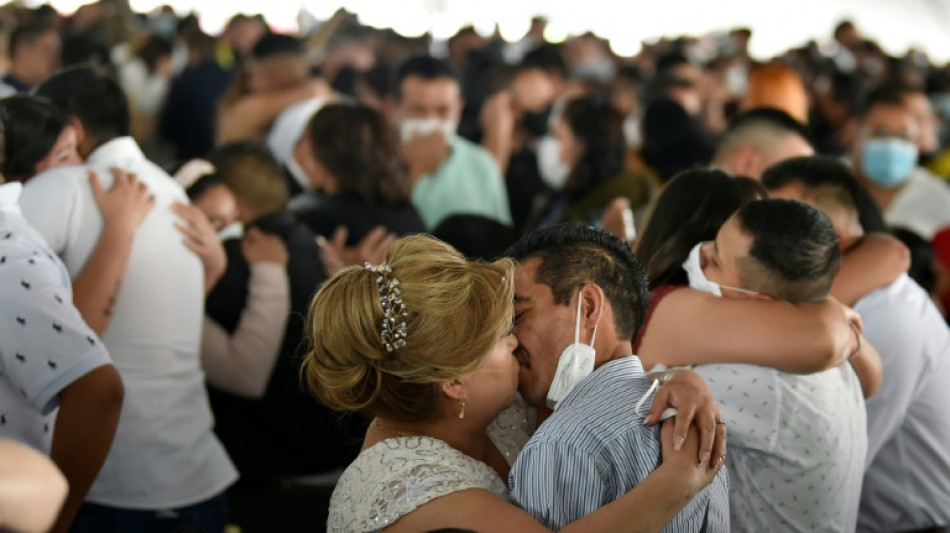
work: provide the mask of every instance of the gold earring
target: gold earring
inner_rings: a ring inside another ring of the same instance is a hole
[[[465,413],[465,408],[466,404],[465,400],[461,400],[459,401],[460,411],[458,417],[460,419],[464,419]]]

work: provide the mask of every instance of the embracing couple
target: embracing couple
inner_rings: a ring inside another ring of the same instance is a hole
[[[302,370],[314,394],[332,408],[360,412],[372,418],[361,454],[341,477],[330,506],[329,531],[427,531],[442,528],[532,531],[560,530],[611,531],[729,531],[728,480],[722,465],[725,452],[725,431],[716,402],[699,376],[687,370],[647,377],[631,345],[646,313],[647,290],[644,272],[626,244],[602,231],[580,225],[561,225],[529,235],[509,250],[509,257],[492,263],[470,262],[450,246],[430,237],[412,236],[396,241],[384,264],[347,268],[329,280],[314,297],[308,320],[311,346]],[[676,419],[657,426],[667,407],[679,408]],[[665,384],[657,391],[654,377]]]

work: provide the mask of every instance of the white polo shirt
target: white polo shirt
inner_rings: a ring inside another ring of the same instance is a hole
[[[950,331],[926,292],[905,274],[890,285],[873,292],[858,302],[854,308],[861,314],[866,336],[880,354],[883,365],[883,382],[879,393],[867,401],[869,444],[858,526],[860,532],[894,532],[950,525],[950,383]]]
[[[45,453],[49,452],[60,392],[92,370],[111,363],[105,347],[85,323],[72,302],[72,292],[68,275],[61,261],[50,252],[42,238],[24,219],[17,204],[22,189],[19,183],[0,185],[0,308],[0,437],[12,439],[29,445]]]
[[[884,213],[885,220],[889,226],[910,229],[929,242],[938,231],[945,227],[950,227],[950,184],[921,168],[916,168],[906,184],[897,194]]]
[[[790,531],[818,531],[853,532],[856,525],[867,444],[865,405],[859,381],[850,364],[812,375],[795,375],[764,367],[747,365],[702,365],[693,369],[703,377],[719,403],[728,431],[729,450],[726,456],[730,480],[731,527],[733,532]]]
[[[200,339],[203,315],[203,275],[201,261],[183,245],[182,236],[173,225],[176,219],[169,208],[173,201],[188,203],[182,188],[162,169],[148,161],[132,138],[123,136],[106,143],[89,155],[87,163],[97,171],[105,187],[113,185],[109,167],[117,167],[136,174],[155,196],[156,204],[136,233],[112,321],[102,337],[125,384],[125,400],[112,449],[86,500],[119,508],[155,510],[188,506],[218,495],[238,476],[224,449],[212,431],[213,422],[200,365]],[[31,179],[24,189],[20,204],[26,217],[46,239],[53,251],[62,257],[72,279],[82,270],[102,231],[102,219],[89,187],[86,167],[53,168]]]

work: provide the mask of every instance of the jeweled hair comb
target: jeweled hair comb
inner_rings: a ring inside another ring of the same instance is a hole
[[[391,267],[384,263],[377,265],[366,262],[365,268],[375,273],[380,301],[384,314],[380,328],[380,337],[385,350],[390,353],[406,346],[408,313],[401,297],[400,281],[393,276]]]

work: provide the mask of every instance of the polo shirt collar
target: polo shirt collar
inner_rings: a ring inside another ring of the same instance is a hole
[[[108,141],[97,148],[86,158],[86,163],[91,166],[106,166],[113,163],[118,160],[145,160],[146,158],[144,154],[134,139],[129,136],[123,136]]]

